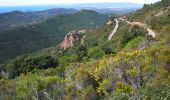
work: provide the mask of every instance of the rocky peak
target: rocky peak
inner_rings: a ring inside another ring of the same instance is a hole
[[[78,36],[78,32],[76,31],[72,31],[70,32],[65,36],[64,41],[60,44],[60,48],[66,50],[68,48],[73,47],[74,43],[79,40]]]

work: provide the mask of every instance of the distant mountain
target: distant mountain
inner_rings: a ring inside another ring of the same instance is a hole
[[[76,12],[78,10],[73,9],[69,9],[55,8],[57,9],[52,9],[41,11],[36,11],[30,12],[32,11],[28,12],[16,11],[5,13],[0,14],[0,29],[1,29],[0,31],[7,30],[23,25],[29,24],[33,24],[44,21],[45,20],[49,18],[53,17],[57,15],[64,14],[71,14]]]
[[[135,11],[139,8],[83,8],[86,9],[93,10],[99,13],[104,14],[112,14],[123,15],[133,11]]]
[[[80,9],[87,9],[91,10],[95,8],[96,9],[105,9],[105,10],[107,9],[108,11],[108,8],[112,8],[113,11],[113,7],[116,12],[119,9],[120,12],[120,9],[129,10],[133,10],[138,9],[143,7],[143,4],[127,3],[87,3],[85,4],[61,4],[47,5],[43,5],[27,6],[22,6],[6,7],[0,7],[0,13],[9,12],[16,10],[19,10],[25,12],[32,11],[30,12],[35,11],[40,11],[49,9],[58,8],[71,9],[69,8]]]
[[[0,7],[0,31],[8,30],[19,26],[29,24],[33,24],[41,22],[47,19],[55,16],[61,14],[71,14],[83,9],[93,10],[99,13],[104,14],[120,14],[118,15],[126,14],[132,11],[134,11],[142,7],[144,5],[142,4],[124,3],[93,3],[91,4],[78,4],[58,5],[50,5],[32,6],[27,6],[9,7]]]
[[[55,17],[53,17],[43,22],[36,24],[26,25],[22,26],[9,30],[1,32],[0,33],[0,61],[3,61],[7,59],[12,58],[18,55],[23,54],[34,52],[41,49],[53,46],[55,46],[59,43],[61,42],[61,41],[68,32],[73,30],[77,30],[86,29],[86,30],[95,28],[98,26],[100,26],[107,22],[108,18],[109,19],[107,15],[100,14],[94,11],[87,10],[83,10],[73,14],[67,14],[59,15]],[[17,12],[17,14],[20,13],[22,12]]]
[[[74,8],[78,9],[83,8],[106,8],[110,7],[108,8],[124,8],[128,9],[131,8],[142,8],[143,4],[127,3],[88,3],[84,4],[61,4],[47,5],[43,5],[27,6],[15,6],[9,7],[11,6],[7,7],[9,6],[5,7],[4,5],[4,7],[0,7],[0,13],[9,12],[16,10],[25,11],[23,12],[28,11],[39,11],[55,8]]]
[[[85,4],[78,4],[68,5],[68,7],[81,8],[99,8],[97,9],[106,8],[128,8],[126,9],[134,8],[138,8],[138,9],[143,7],[143,4],[129,3],[89,3]]]

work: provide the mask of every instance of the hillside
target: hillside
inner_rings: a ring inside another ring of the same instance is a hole
[[[27,98],[32,100],[33,99],[49,100],[53,99],[72,100],[130,100],[128,99],[137,100],[169,100],[170,82],[170,32],[169,27],[170,23],[169,8],[169,0],[164,0],[151,5],[147,5],[147,10],[146,10],[146,5],[141,9],[135,12],[117,18],[113,18],[112,23],[108,23],[102,26],[84,33],[70,32],[67,34],[62,43],[67,39],[75,39],[72,45],[66,49],[61,46],[45,49],[28,55],[18,56],[17,58],[7,61],[5,65],[1,66],[1,70],[0,91],[2,91],[1,96],[4,99],[23,99]],[[148,28],[156,33],[155,36],[148,34]],[[116,26],[117,28],[112,38],[108,38]],[[150,17],[150,12],[157,13],[155,17]],[[84,16],[89,14],[83,11]],[[162,14],[158,13],[161,11],[165,13]],[[157,24],[149,23],[152,22]]]
[[[78,10],[72,9],[66,9],[58,8],[56,9],[52,9],[41,11],[24,12],[20,11],[14,11],[6,13],[1,13],[0,16],[0,30],[1,28],[0,32],[3,32],[1,31],[12,29],[16,27],[25,25],[29,24],[33,24],[45,21],[45,20],[55,16],[57,15],[64,14],[71,14],[76,12]]]
[[[93,11],[84,10],[73,14],[69,14],[59,15],[55,17],[49,19],[43,22],[37,24],[21,26],[17,28],[11,30],[3,31],[5,32],[0,32],[0,48],[3,48],[1,49],[0,50],[0,62],[1,62],[7,59],[15,57],[18,55],[34,52],[41,49],[53,46],[56,46],[64,37],[69,31],[74,30],[79,30],[84,29],[89,30],[100,26],[108,20],[108,16],[106,15],[99,14]]]
[[[170,1],[168,0],[163,0],[160,2],[158,2],[154,4],[145,4],[143,8],[143,9],[138,10],[137,12],[128,14],[128,16],[126,16],[127,19],[131,21],[139,21],[147,24],[150,28],[155,29],[160,32],[160,31],[164,31],[163,28],[168,27],[168,25],[170,21],[169,17],[170,15]]]

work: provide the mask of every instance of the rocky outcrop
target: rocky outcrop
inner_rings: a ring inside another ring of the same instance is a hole
[[[60,48],[66,50],[68,48],[73,47],[74,43],[79,40],[78,36],[78,32],[76,31],[72,31],[70,32],[65,36],[64,41],[60,44]]]

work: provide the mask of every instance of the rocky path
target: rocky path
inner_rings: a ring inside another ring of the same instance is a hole
[[[140,22],[130,22],[122,18],[119,18],[119,20],[125,21],[127,23],[133,25],[137,25],[141,27],[146,29],[147,30],[149,35],[151,35],[154,39],[156,37],[156,33],[154,31],[147,27],[147,25]]]
[[[152,30],[148,28],[146,28],[148,32],[148,34],[152,36],[154,39],[156,37],[156,33]]]
[[[112,36],[113,37],[117,30],[119,26],[119,21],[120,20],[116,19],[115,18],[116,24],[111,34],[109,35],[108,40],[111,40]]]

